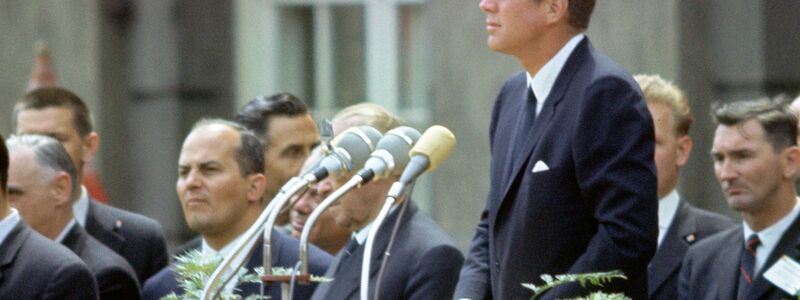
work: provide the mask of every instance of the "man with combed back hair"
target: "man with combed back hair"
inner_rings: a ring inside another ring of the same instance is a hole
[[[313,119],[306,105],[300,98],[288,93],[281,93],[266,97],[256,97],[249,102],[237,113],[236,122],[253,132],[264,145],[264,174],[267,180],[264,196],[264,201],[270,201],[276,196],[280,188],[292,177],[298,174],[303,163],[313,149],[319,142],[319,135]],[[279,215],[276,224],[285,226],[289,221],[289,211],[287,210]]]
[[[68,249],[52,241],[31,229],[21,217],[17,210],[9,206],[7,195],[7,189],[9,158],[4,138],[0,135],[0,276],[0,296],[22,300],[47,299],[58,300],[67,299],[71,300],[98,299],[97,283],[85,264],[73,253]]]
[[[15,130],[17,134],[38,134],[52,137],[62,143],[69,154],[77,170],[78,182],[82,182],[83,167],[94,158],[100,144],[100,137],[94,129],[91,115],[85,103],[75,94],[63,88],[57,87],[44,87],[27,92],[15,106],[14,111]],[[138,280],[142,282],[166,265],[168,258],[163,231],[159,223],[148,217],[100,203],[91,198],[82,185],[73,206],[76,221],[93,237],[126,259],[136,272]]]
[[[460,267],[463,262],[463,255],[456,247],[451,237],[409,199],[398,199],[375,237],[370,265],[369,299],[376,298],[376,289],[380,299],[447,299],[452,297]],[[388,176],[371,182],[347,193],[324,213],[330,215],[336,225],[352,232],[352,236],[345,247],[337,255],[326,275],[334,280],[320,284],[312,299],[360,299],[360,281],[366,240],[373,223],[384,203],[391,184],[398,180],[398,176]],[[334,117],[333,128],[336,133],[344,132],[347,128],[366,125],[373,127],[383,133],[402,125],[402,121],[379,105],[364,103],[345,108]],[[339,188],[355,174],[356,170],[349,174],[327,178],[312,187],[312,193],[319,194],[323,198]],[[400,223],[392,249],[388,248],[390,236],[398,218]],[[384,260],[387,260],[381,281],[378,286],[379,270]],[[403,204],[407,205],[403,213]],[[392,255],[384,255],[387,251]]]
[[[205,259],[221,259],[230,254],[245,232],[257,219],[266,205],[262,199],[266,183],[264,174],[263,147],[254,134],[238,124],[229,121],[214,119],[198,121],[185,139],[179,156],[176,189],[188,227],[202,236],[201,240],[191,242],[181,248],[199,250]],[[277,267],[292,268],[299,259],[299,241],[273,229],[272,236],[272,265]],[[144,299],[158,299],[173,292],[181,296],[184,292],[176,280],[173,269],[166,267],[145,283],[143,291]],[[309,271],[317,276],[323,273],[331,261],[330,255],[312,246],[309,250]],[[235,278],[222,288],[224,293],[231,293],[237,288],[237,294],[243,297],[260,294],[260,283],[239,282]],[[261,238],[245,247],[254,251],[244,265],[248,272],[262,265],[263,242]],[[294,291],[294,299],[308,299],[316,287],[312,285],[297,285]],[[265,294],[273,299],[281,299],[281,290],[279,284],[266,285]]]
[[[800,151],[797,146],[798,119],[781,100],[759,99],[718,104],[711,110],[717,124],[711,152],[714,162],[714,171],[728,205],[744,219],[741,225],[721,232],[701,241],[689,249],[683,264],[679,281],[679,294],[681,299],[794,299],[797,291],[786,292],[769,281],[765,276],[768,270],[786,262],[781,260],[800,260],[800,203],[794,183],[800,171]]]
[[[678,87],[657,75],[637,75],[633,78],[638,82],[644,94],[648,108],[653,117],[655,128],[655,159],[658,181],[658,222],[659,226],[658,249],[648,268],[648,293],[651,300],[661,299],[670,300],[677,299],[678,276],[683,258],[690,247],[696,242],[733,225],[729,219],[721,215],[693,207],[677,190],[680,169],[687,163],[692,147],[692,141],[689,135],[689,129],[694,119],[686,96]]]
[[[23,219],[35,230],[46,237],[65,246],[79,256],[93,273],[98,285],[100,299],[140,299],[140,288],[134,271],[125,259],[89,235],[75,220],[72,209],[73,201],[76,197],[78,184],[76,170],[67,152],[59,142],[50,137],[38,135],[25,135],[8,138],[7,143],[11,160],[9,169],[8,192],[9,201],[19,212]]]
[[[496,98],[489,127],[491,156],[490,189],[456,291],[456,299],[529,299],[534,292],[524,287],[523,283],[543,285],[542,275],[579,274],[620,270],[627,278],[604,283],[603,291],[624,294],[634,299],[647,299],[647,265],[655,252],[657,236],[657,182],[654,161],[654,136],[653,123],[637,84],[626,70],[592,47],[586,33],[596,0],[481,0],[479,6],[486,16],[487,44],[492,50],[513,56],[525,70],[507,79]],[[571,282],[546,291],[539,299],[564,299],[586,296],[595,289]]]

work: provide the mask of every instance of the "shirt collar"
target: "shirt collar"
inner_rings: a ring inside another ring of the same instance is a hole
[[[367,239],[369,234],[369,232],[373,224],[374,223],[371,223],[366,226],[354,234],[354,236],[359,244],[359,245],[363,245]]]
[[[660,245],[666,233],[673,221],[679,207],[679,196],[676,190],[673,189],[670,193],[663,198],[659,200],[658,205],[658,223],[659,229],[658,244]]]
[[[573,37],[533,76],[529,73],[526,72],[527,76],[527,83],[529,87],[531,87],[537,100],[537,114],[541,109],[544,102],[548,97],[557,78],[564,66],[567,60],[578,44],[583,38],[585,34],[581,33]]]
[[[212,257],[216,255],[223,257],[225,257],[230,254],[230,253],[238,242],[243,238],[243,235],[240,235],[234,239],[224,246],[218,251],[212,248],[207,242],[204,237],[202,240],[202,244],[201,248],[202,252],[205,257]]]
[[[79,198],[73,205],[73,209],[74,217],[78,224],[85,227],[87,216],[88,216],[89,202],[90,201],[88,193],[85,187],[81,184],[81,194]]]
[[[758,271],[778,243],[785,231],[789,228],[800,212],[800,199],[796,198],[796,202],[794,208],[789,213],[774,224],[758,232],[755,232],[750,228],[746,222],[743,222],[743,229],[745,245],[748,238],[753,234],[757,234],[760,242],[756,249],[756,265],[754,270]]]
[[[10,214],[0,221],[0,245],[2,245],[5,240],[10,233],[17,225],[21,219],[21,218],[18,212],[15,208],[10,208]]]
[[[67,234],[68,234],[73,227],[77,224],[75,219],[73,218],[62,230],[60,234],[58,235],[54,241],[58,243],[62,243]]]

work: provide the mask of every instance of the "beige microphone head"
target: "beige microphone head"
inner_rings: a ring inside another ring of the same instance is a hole
[[[414,147],[410,150],[409,155],[411,157],[420,154],[427,156],[429,160],[429,166],[426,171],[433,171],[442,162],[447,159],[454,148],[456,141],[454,134],[448,129],[439,125],[434,125],[427,129],[422,135]]]

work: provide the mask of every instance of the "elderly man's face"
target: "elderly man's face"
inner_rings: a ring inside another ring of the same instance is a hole
[[[8,195],[9,203],[18,210],[22,218],[36,231],[47,235],[51,230],[50,220],[58,213],[58,204],[69,203],[69,191],[59,191],[59,186],[55,180],[56,172],[41,167],[36,160],[34,152],[26,147],[11,150],[10,155],[8,186]],[[72,187],[60,187],[70,189]]]

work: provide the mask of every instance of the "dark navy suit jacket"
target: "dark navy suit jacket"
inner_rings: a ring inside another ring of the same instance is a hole
[[[112,300],[123,299],[141,299],[140,288],[136,275],[132,268],[125,259],[90,236],[79,224],[75,224],[65,237],[62,244],[74,252],[89,268],[92,272],[98,284],[100,298]]]
[[[730,219],[721,215],[696,208],[681,199],[676,214],[648,268],[648,281],[649,285],[648,292],[651,300],[673,300],[678,298],[678,280],[683,258],[693,244],[718,232],[734,226]]]
[[[689,249],[688,253],[683,262],[679,282],[679,299],[736,299],[737,295],[740,258],[744,248],[744,238],[743,227],[739,226],[723,231],[704,240]],[[786,255],[797,261],[800,261],[800,216],[798,216],[783,234],[776,246],[756,275],[752,286],[746,299],[751,300],[782,299],[794,299],[795,297],[784,292],[770,283],[763,275],[781,256]]]
[[[299,241],[273,229],[272,238],[272,253],[273,266],[279,267],[293,268],[299,259]],[[163,269],[145,282],[143,290],[143,298],[155,300],[173,292],[179,295],[183,293],[176,280],[175,275],[170,267]],[[312,245],[309,245],[309,272],[314,275],[322,275],[331,263],[332,257],[327,253]],[[263,253],[263,243],[260,238],[256,243],[255,251],[245,265],[249,272],[262,265]],[[241,291],[237,293],[245,298],[249,295],[259,295],[261,287],[259,283],[239,283],[236,288]],[[294,291],[294,299],[309,299],[317,284],[306,285],[298,284]],[[281,299],[281,289],[278,283],[267,287],[265,293],[273,299]],[[187,249],[200,249],[201,245],[199,238],[182,248]]]
[[[103,204],[98,202],[93,199],[89,199],[89,206],[85,226],[85,230],[93,237],[124,258],[136,272],[138,281],[142,282],[166,266],[168,261],[165,238],[160,224],[154,220],[147,217]]]
[[[33,230],[21,220],[0,245],[0,298],[21,300],[34,299],[49,299],[58,300],[73,299],[77,300],[98,299],[98,291],[97,284],[92,274],[84,263],[73,253],[65,247],[33,231]]]
[[[647,295],[647,266],[656,249],[658,231],[657,222],[657,205],[653,123],[638,85],[624,69],[591,47],[587,37],[583,39],[569,56],[532,127],[519,125],[524,113],[528,87],[525,72],[518,73],[505,82],[495,102],[490,128],[491,164],[491,188],[456,291],[456,298],[488,299],[527,299],[533,292],[522,287],[521,283],[541,284],[540,275],[622,270],[629,280],[615,280],[603,289],[612,292],[623,292],[634,299],[645,299]],[[566,298],[587,295],[586,291],[575,284],[558,287],[544,294],[541,299]],[[520,130],[524,139],[514,141]],[[522,148],[516,156],[512,158],[515,148]],[[542,171],[532,172],[537,163]]]
[[[409,202],[402,220],[387,262],[380,288],[380,299],[386,300],[395,299],[447,299],[452,297],[458,277],[458,273],[463,262],[463,254],[458,250],[450,237],[431,219],[422,213],[413,202]],[[340,251],[325,276],[334,279],[330,282],[320,284],[312,299],[316,300],[329,299],[359,299],[362,262],[365,246],[361,244],[349,258],[345,258],[345,251]],[[399,210],[395,209],[385,220],[378,232],[374,245],[370,265],[370,275],[369,300],[374,298],[378,274]]]

